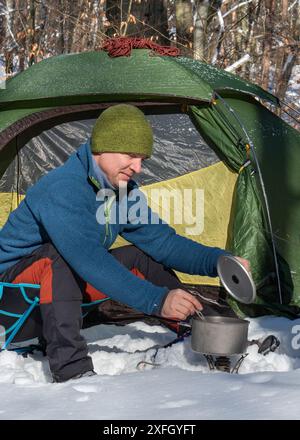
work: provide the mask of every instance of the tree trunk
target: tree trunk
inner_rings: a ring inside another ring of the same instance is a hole
[[[14,0],[6,0],[5,31],[4,48],[5,70],[6,75],[9,76],[13,73],[14,67],[13,63],[14,55],[15,50],[17,46],[15,39],[13,25],[13,14],[11,11],[15,8],[15,4]]]
[[[207,53],[207,25],[210,7],[209,0],[199,0],[196,4],[196,12],[195,10],[196,16],[195,22],[194,39],[194,59],[205,61]]]
[[[36,51],[37,47],[35,41],[35,13],[36,15],[35,6],[35,2],[34,0],[30,0],[29,20],[28,25],[29,25],[28,30],[28,39],[29,59],[29,65],[35,64],[36,60]]]
[[[275,9],[275,0],[265,0],[265,15],[266,13],[265,22],[265,35],[263,47],[262,68],[262,74],[261,83],[262,87],[267,90],[269,89],[270,73],[271,59],[271,55],[273,40],[274,21]]]
[[[46,25],[47,17],[47,8],[45,4],[45,0],[40,0],[36,9],[36,23],[38,28],[36,31],[36,42],[38,47],[37,50],[37,61],[41,61],[43,59],[45,51],[44,43],[44,39],[46,35],[45,29]]]
[[[181,55],[186,56],[191,56],[192,52],[193,44],[193,14],[192,5],[189,0],[180,0],[176,2],[176,40],[178,48],[180,49]]]
[[[108,36],[108,37],[112,37],[119,36],[120,23],[121,19],[121,15],[119,6],[116,5],[116,0],[106,0],[106,16],[109,23],[109,25],[106,32]]]
[[[220,6],[216,11],[218,20],[218,26],[219,28],[218,33],[216,38],[215,49],[213,56],[211,58],[210,57],[212,65],[217,64],[218,60],[221,65],[221,60],[220,60],[222,52],[222,47],[223,39],[225,32],[225,28],[223,16],[224,10],[224,6],[223,9],[221,3]],[[238,56],[239,60],[240,56]]]
[[[255,57],[258,51],[256,46],[256,42],[254,37],[257,32],[257,24],[259,20],[260,13],[261,7],[261,2],[258,0],[257,4],[250,3],[248,6],[248,31],[246,36],[245,47],[245,53],[250,55],[251,59],[253,59],[255,64]],[[252,63],[246,63],[243,72],[243,78],[251,80],[251,69]]]
[[[93,0],[91,6],[92,11],[91,12],[91,19],[89,47],[91,50],[95,50],[96,46],[100,46],[102,40],[103,40],[100,29],[101,27],[101,9],[104,5],[101,5],[99,0]]]
[[[288,0],[282,0],[282,7],[281,12],[282,22],[285,23],[288,17]]]
[[[289,49],[288,52],[287,50],[283,59],[282,68],[278,81],[276,85],[276,89],[275,93],[277,97],[281,100],[283,100],[286,94],[287,89],[291,74],[297,58],[295,50]]]
[[[95,45],[93,49],[98,50],[101,48],[103,41],[106,38],[105,35],[108,24],[108,21],[106,15],[106,0],[98,0],[99,2],[98,10],[97,31],[97,37],[95,41]]]
[[[150,32],[153,36],[155,30],[157,31],[157,35],[156,40],[157,43],[163,45],[170,45],[168,33],[168,23],[167,4],[167,0],[161,0],[157,1],[155,0],[149,0],[148,3],[148,11],[145,13],[148,14],[148,26],[150,26],[149,30],[146,34],[146,37]]]
[[[284,40],[284,45],[281,49],[281,58],[276,70],[276,88],[275,93],[278,98],[282,100],[285,98],[286,93],[294,65],[296,64],[299,53],[300,31],[300,20],[299,13],[300,5],[293,12],[293,16],[291,20],[288,20],[288,5],[286,0],[282,0],[281,9],[281,15],[286,19],[282,20],[281,33],[287,37]]]
[[[85,0],[79,0],[77,8],[77,16],[73,29],[72,41],[70,45],[70,51],[73,52],[79,52],[80,50],[81,43],[82,29],[82,19],[84,15],[85,4]]]
[[[66,37],[65,30],[65,18],[64,13],[68,13],[68,5],[66,5],[70,2],[65,2],[65,0],[59,0],[58,3],[59,15],[58,13],[57,20],[58,23],[57,28],[58,32],[57,47],[57,53],[62,55],[65,51],[65,35]]]
[[[106,34],[111,37],[118,36],[127,37],[150,38],[160,44],[169,45],[168,29],[167,0],[153,0],[143,1],[123,0],[117,7],[116,1],[110,0],[106,0],[106,16],[110,24]]]

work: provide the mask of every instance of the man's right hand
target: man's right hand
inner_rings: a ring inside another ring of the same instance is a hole
[[[161,313],[162,317],[175,319],[184,320],[189,316],[194,314],[197,310],[202,310],[203,308],[200,302],[191,294],[182,289],[172,289],[168,294],[165,300]]]

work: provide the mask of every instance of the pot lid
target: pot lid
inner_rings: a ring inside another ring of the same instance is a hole
[[[253,280],[250,274],[242,264],[236,257],[229,255],[221,255],[218,259],[217,266],[217,270],[222,284],[226,290],[233,298],[242,303],[247,304],[253,303],[256,297],[256,288]]]

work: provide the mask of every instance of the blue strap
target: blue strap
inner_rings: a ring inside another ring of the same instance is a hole
[[[0,314],[3,315],[5,315],[11,317],[19,318],[23,315],[21,314],[17,314],[9,312],[2,310],[0,310]]]
[[[87,307],[101,303],[108,300],[109,298],[110,300],[110,297],[106,297],[106,298],[90,302],[91,303],[85,303],[81,304],[81,306],[82,308]]]
[[[39,303],[39,298],[35,297],[32,301],[27,295],[25,289],[28,288],[40,289],[40,285],[35,284],[23,283],[16,284],[3,282],[0,282],[0,301],[1,301],[3,294],[4,287],[15,288],[19,289],[25,301],[30,305],[26,311],[22,314],[16,314],[2,310],[0,308],[0,315],[5,315],[11,317],[18,318],[16,322],[8,329],[0,335],[0,337],[10,334],[0,349],[0,351],[6,349],[18,332],[22,326],[33,310]],[[99,304],[110,299],[110,296],[105,298],[87,303],[81,304],[81,308],[90,307]],[[88,310],[83,316],[83,319],[89,312]]]
[[[6,287],[12,288],[16,288],[20,290],[24,299],[27,303],[32,304],[34,301],[30,299],[27,295],[25,291],[25,288],[29,288],[40,289],[40,285],[25,283],[16,284],[3,282],[0,282],[0,300],[2,299],[3,293],[3,288]]]
[[[99,300],[94,301],[90,303],[87,303],[81,304],[82,309],[83,308],[96,305],[97,304],[104,302],[110,299],[110,297],[106,297],[106,298]],[[82,315],[82,318],[85,318],[88,314],[91,311],[88,311]]]
[[[17,326],[18,322],[19,321],[15,321],[15,322],[11,327],[0,334],[0,337],[5,336],[6,336]],[[1,348],[0,350],[1,352]]]
[[[20,289],[21,292],[24,299],[27,303],[31,304],[35,301],[30,299],[27,295],[25,291],[25,288],[29,288],[40,289],[40,285],[35,284],[23,283],[16,284],[3,282],[0,282],[0,300],[2,299],[3,293],[3,288],[5,287],[16,288]],[[82,307],[87,307],[89,306],[98,304],[107,300],[111,298],[110,297],[106,297],[106,298],[90,302],[91,303],[85,303],[80,306]]]

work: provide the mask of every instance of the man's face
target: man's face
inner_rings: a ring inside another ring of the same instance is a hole
[[[101,168],[104,172],[113,186],[117,188],[124,182],[128,182],[132,178],[134,174],[140,173],[142,168],[142,161],[147,157],[143,155],[132,154],[118,153],[107,153],[95,154],[93,156],[97,163]]]

